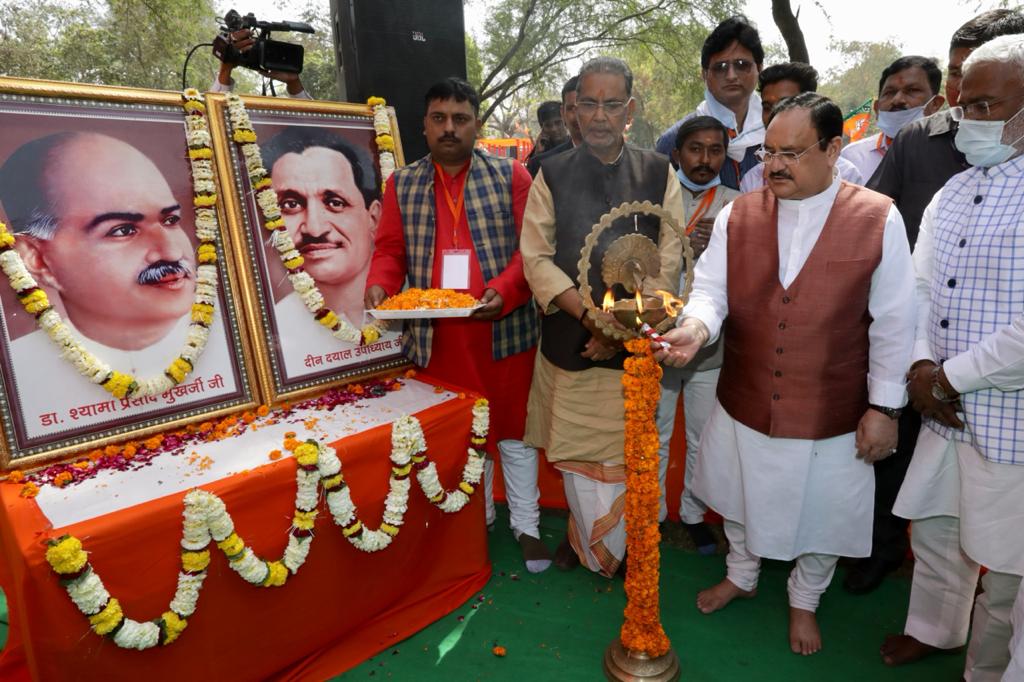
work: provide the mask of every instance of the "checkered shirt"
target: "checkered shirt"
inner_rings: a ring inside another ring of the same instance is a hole
[[[512,205],[513,160],[494,157],[475,150],[465,184],[465,213],[484,280],[489,282],[504,270],[519,244]],[[407,256],[409,286],[429,289],[432,279],[435,243],[434,188],[435,169],[429,155],[394,173],[395,187],[402,219]],[[533,304],[527,304],[492,322],[492,356],[496,361],[535,346],[539,335],[539,323]],[[403,346],[407,356],[417,365],[424,367],[428,364],[432,346],[433,327],[429,320],[409,320],[406,325]]]
[[[953,177],[944,187],[936,210],[934,268],[931,285],[931,308],[928,330],[930,344],[940,362],[966,351],[1000,328],[1008,326],[1024,311],[1024,156],[986,170],[973,168]],[[1024,465],[1024,391],[1003,391],[993,388],[966,393],[961,397],[967,428],[961,431],[930,422],[928,426],[945,437],[970,443],[992,462]]]

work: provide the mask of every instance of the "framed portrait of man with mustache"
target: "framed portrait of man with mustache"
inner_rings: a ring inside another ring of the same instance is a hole
[[[372,108],[362,105],[255,97],[244,97],[264,162],[279,204],[284,225],[303,261],[302,268],[318,286],[327,308],[358,329],[374,320],[364,309],[363,296],[381,210],[381,175]],[[222,174],[222,182],[233,182],[229,195],[242,198],[238,205],[228,207],[229,216],[241,223],[247,251],[238,257],[244,264],[243,279],[258,307],[248,316],[254,325],[251,335],[262,345],[261,380],[273,399],[294,396],[402,364],[400,328],[395,322],[375,343],[361,346],[339,340],[317,322],[291,284],[263,221],[240,150],[232,145],[230,169]],[[221,98],[211,97],[211,112],[217,140],[231,141],[228,114]],[[397,127],[391,112],[392,134],[395,138],[397,163],[402,163]]]
[[[180,94],[52,84],[46,87],[77,98],[28,97],[18,92],[35,88],[32,81],[0,80],[0,216],[16,239],[13,249],[78,341],[100,361],[139,380],[162,376],[187,343],[197,282],[196,232],[193,205],[193,187]],[[4,384],[0,395],[5,451],[9,459],[50,456],[107,440],[168,428],[176,423],[255,405],[255,394],[248,377],[247,357],[234,307],[223,247],[218,255],[219,293],[207,345],[185,380],[159,396],[118,399],[79,373],[23,307],[7,282],[0,283],[0,370]]]

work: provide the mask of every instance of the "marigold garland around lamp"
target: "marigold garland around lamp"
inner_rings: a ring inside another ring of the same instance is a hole
[[[659,442],[655,413],[660,395],[661,368],[652,356],[651,345],[661,341],[658,331],[671,327],[692,285],[693,253],[684,231],[667,210],[650,202],[622,204],[602,217],[586,238],[578,266],[581,296],[588,315],[606,335],[623,341],[631,356],[625,360],[622,380],[625,408],[624,460],[626,469],[625,519],[627,538],[627,575],[625,585],[627,600],[620,636],[607,647],[602,665],[608,680],[669,682],[680,679],[680,665],[660,622],[659,591],[660,554],[658,456]],[[636,214],[653,215],[672,228],[682,240],[686,274],[680,299],[666,291],[644,291],[644,281],[661,273],[658,245],[638,232],[621,236],[608,246],[601,265],[602,280],[608,286],[601,311],[594,304],[588,276],[592,250],[599,237],[614,221]],[[612,291],[617,284],[635,295],[631,298],[616,301]],[[619,324],[613,324],[604,313],[610,313]]]

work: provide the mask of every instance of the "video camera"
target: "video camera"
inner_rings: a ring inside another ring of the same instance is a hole
[[[213,41],[213,53],[220,61],[259,71],[278,71],[299,74],[303,68],[304,49],[301,45],[269,39],[272,31],[298,32],[311,34],[316,32],[308,23],[291,21],[275,22],[258,21],[252,12],[243,16],[233,9],[224,16],[221,31]],[[250,29],[254,43],[250,49],[240,51],[232,45],[231,35],[243,29]]]

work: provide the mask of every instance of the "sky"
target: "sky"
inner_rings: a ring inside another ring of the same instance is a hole
[[[962,24],[980,12],[1001,5],[997,0],[790,0],[794,12],[799,11],[799,17],[813,65],[823,74],[834,68],[846,67],[840,54],[829,49],[834,40],[855,41],[876,41],[888,38],[901,45],[905,54],[917,54],[946,60],[950,36]],[[216,0],[215,5],[221,12],[234,5],[242,12],[253,11],[261,20],[291,19],[280,8],[282,4],[279,0]],[[757,25],[765,43],[784,44],[772,19],[770,0],[747,0],[746,13]],[[479,35],[487,19],[487,7],[492,0],[469,0],[465,10],[465,23],[470,34]],[[328,0],[320,0],[327,12]],[[431,0],[414,0],[425,3]]]

